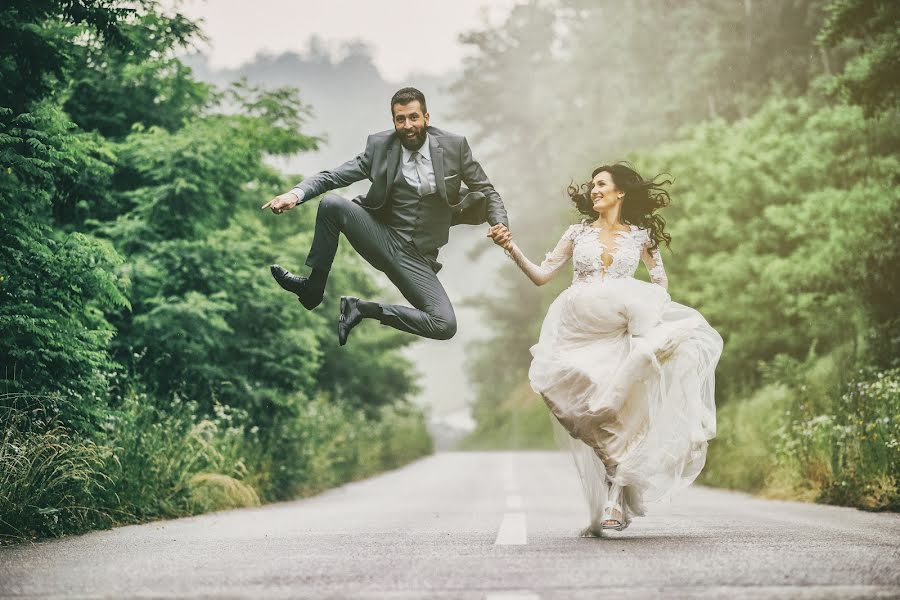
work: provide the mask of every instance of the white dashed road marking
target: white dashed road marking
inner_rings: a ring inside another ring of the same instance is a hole
[[[527,533],[525,513],[521,512],[509,512],[504,515],[497,537],[495,541],[495,545],[523,545],[527,544]]]

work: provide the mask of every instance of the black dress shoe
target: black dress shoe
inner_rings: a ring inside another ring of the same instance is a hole
[[[340,314],[338,326],[339,345],[342,346],[346,344],[348,336],[352,328],[363,320],[363,316],[359,311],[357,305],[360,299],[353,297],[348,297],[342,296],[340,302]]]
[[[313,309],[321,303],[322,296],[317,294],[311,294],[310,291],[307,278],[297,276],[277,264],[273,264],[270,268],[272,274],[275,279],[282,288],[297,295],[300,303],[309,310]]]

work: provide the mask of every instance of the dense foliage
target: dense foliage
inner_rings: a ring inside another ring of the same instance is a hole
[[[431,449],[421,414],[406,404],[415,387],[411,366],[398,352],[411,339],[382,328],[362,327],[348,352],[338,352],[332,316],[337,313],[335,297],[311,314],[270,280],[269,263],[302,264],[311,236],[314,211],[300,211],[278,218],[258,207],[293,181],[271,167],[266,160],[315,148],[317,140],[301,133],[308,110],[290,89],[263,90],[238,82],[221,92],[197,81],[173,54],[199,35],[196,25],[152,2],[6,2],[0,12],[0,292],[0,539],[9,540],[294,496],[400,464]],[[341,252],[330,282],[345,292],[375,292],[375,285],[353,254]]]

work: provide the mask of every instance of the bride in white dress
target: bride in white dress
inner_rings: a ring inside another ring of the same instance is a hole
[[[715,436],[714,371],[722,350],[722,338],[696,310],[672,301],[658,245],[672,239],[656,211],[669,203],[669,194],[652,180],[645,180],[629,167],[619,163],[595,168],[591,181],[578,188],[570,185],[569,194],[586,219],[568,228],[556,246],[538,266],[528,260],[505,229],[493,228],[489,234],[537,286],[551,280],[571,257],[574,271],[572,284],[552,302],[543,323],[538,343],[533,346],[529,377],[533,389],[543,397],[556,422],[567,434],[557,436],[572,450],[589,506],[591,522],[582,534],[599,536],[606,529],[622,530],[645,512],[644,503],[661,499],[694,481],[705,463],[707,441]],[[652,284],[633,278],[641,259],[648,268]]]

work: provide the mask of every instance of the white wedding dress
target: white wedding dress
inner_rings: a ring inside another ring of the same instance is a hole
[[[509,254],[534,282],[541,284],[552,278],[571,257],[574,270],[573,282],[549,307],[537,344],[533,346],[529,377],[533,389],[541,394],[564,433],[557,436],[573,453],[589,507],[591,522],[585,533],[599,535],[602,516],[611,488],[623,509],[622,529],[636,516],[645,514],[644,502],[662,499],[675,490],[691,484],[704,465],[708,440],[715,436],[714,371],[723,347],[722,338],[696,310],[672,301],[667,291],[667,278],[658,250],[651,250],[649,232],[636,226],[609,236],[586,222],[569,227],[559,242],[539,266],[529,262],[515,244]],[[633,278],[639,263],[643,258],[653,284]]]

